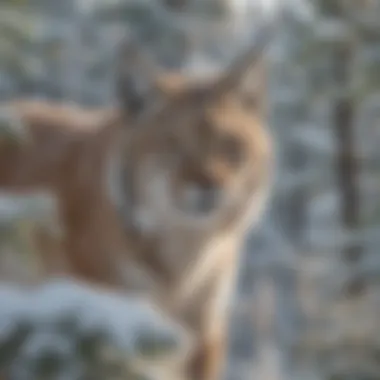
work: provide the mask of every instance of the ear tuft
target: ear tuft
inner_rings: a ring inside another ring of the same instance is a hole
[[[251,46],[229,66],[225,72],[213,87],[212,92],[213,96],[223,96],[229,94],[234,94],[239,95],[245,104],[249,107],[257,111],[261,112],[265,103],[266,81],[267,77],[266,73],[267,65],[266,56],[265,52],[272,41],[276,30],[273,26],[268,25],[259,31]]]
[[[155,83],[155,78],[159,75],[159,71],[152,57],[149,56],[148,52],[143,50],[134,39],[130,39],[122,44],[117,63],[116,91],[117,98],[124,113],[129,117],[138,118],[150,109],[155,103],[157,95],[157,89]]]
[[[253,111],[258,114],[263,116],[267,114],[268,72],[268,64],[264,56],[257,64],[256,68],[252,71],[240,85],[239,89],[237,93],[246,108]]]

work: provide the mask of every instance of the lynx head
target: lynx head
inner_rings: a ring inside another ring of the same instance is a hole
[[[159,72],[148,58],[135,46],[127,46],[123,68],[119,77],[118,91],[120,104],[130,125],[134,127],[123,150],[122,166],[126,181],[121,183],[121,197],[129,197],[136,224],[149,224],[150,228],[167,225],[189,225],[200,228],[213,225],[225,217],[231,217],[231,213],[241,213],[249,207],[253,196],[261,190],[266,180],[270,158],[269,140],[263,122],[265,98],[264,87],[264,69],[263,50],[267,44],[268,34],[264,33],[253,46],[234,62],[221,76],[205,81],[193,81],[179,74]]]

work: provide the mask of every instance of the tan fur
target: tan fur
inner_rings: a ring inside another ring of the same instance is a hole
[[[200,84],[187,82],[176,76],[153,78],[150,84],[155,97],[148,105],[144,117],[127,120],[125,114],[116,109],[82,110],[73,107],[41,102],[16,102],[9,105],[30,130],[32,141],[24,146],[1,146],[0,151],[0,189],[23,192],[39,189],[47,190],[57,197],[64,230],[63,244],[53,254],[63,256],[67,265],[63,272],[91,282],[123,290],[133,289],[147,292],[154,296],[193,331],[197,338],[198,348],[193,358],[189,358],[189,372],[193,380],[212,380],[218,378],[224,354],[227,312],[235,277],[239,251],[247,226],[259,217],[267,196],[271,167],[270,141],[258,110],[248,102],[226,72],[224,77]]]

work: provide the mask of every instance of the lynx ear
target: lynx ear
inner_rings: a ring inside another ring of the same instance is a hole
[[[266,83],[266,66],[265,52],[274,36],[275,27],[267,25],[259,31],[252,45],[239,57],[230,65],[222,76],[213,86],[211,90],[212,95],[217,97],[232,94],[240,96],[248,105],[254,109],[259,110],[264,107],[266,95],[265,93]]]
[[[142,49],[135,40],[131,39],[123,43],[119,55],[117,65],[116,92],[118,101],[125,115],[134,118],[138,118],[153,108],[160,99],[162,95],[156,84],[156,79],[160,71],[153,58],[149,56],[148,52]]]

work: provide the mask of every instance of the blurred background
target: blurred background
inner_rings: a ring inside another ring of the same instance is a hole
[[[242,260],[239,281],[231,311],[229,353],[225,371],[227,380],[376,380],[380,379],[380,121],[380,2],[376,0],[83,0],[0,0],[0,101],[24,96],[68,101],[93,106],[113,103],[113,81],[116,47],[127,33],[133,32],[144,46],[149,47],[163,67],[181,69],[190,76],[221,70],[242,49],[259,25],[265,22],[279,22],[279,35],[269,53],[269,127],[275,139],[277,159],[276,178],[270,206],[261,225],[249,234]],[[68,358],[68,334],[64,332],[66,347],[62,342],[62,324],[71,331],[73,339],[81,340],[86,359],[95,360],[91,349],[103,331],[124,331],[130,341],[131,328],[106,318],[104,309],[91,334],[82,332],[74,316],[63,321],[50,319],[49,336],[46,331],[47,321],[39,324],[31,301],[27,301],[7,285],[0,293],[0,368],[11,368],[10,379],[141,379],[135,374],[122,375],[113,366],[77,377],[84,367],[81,363],[69,366],[69,361],[79,361],[78,355]],[[40,222],[44,201],[33,196],[22,200],[3,195],[0,199],[0,271],[1,279],[26,276],[25,269],[37,265],[28,242],[28,227]],[[90,292],[61,283],[53,286],[65,303],[57,307],[54,294],[45,289],[38,297],[46,309],[54,309],[55,316],[69,315],[75,304],[86,302],[86,312],[91,315],[99,303]],[[37,335],[36,343],[29,337]]]

